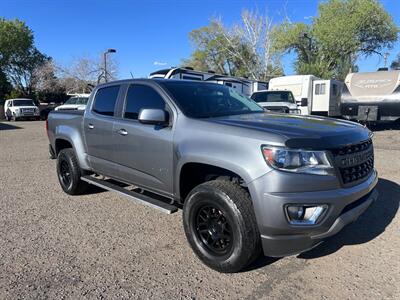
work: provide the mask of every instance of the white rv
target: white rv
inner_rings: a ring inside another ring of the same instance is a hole
[[[201,71],[193,70],[193,68],[187,67],[182,68],[174,68],[159,70],[154,72],[150,74],[149,78],[179,79],[188,80],[196,80],[212,82],[232,87],[239,92],[249,97],[255,92],[263,90],[267,90],[268,86],[267,82],[252,80],[246,78],[238,77],[234,77],[226,75],[218,74],[212,71],[205,72]]]
[[[269,90],[288,90],[292,92],[299,107],[302,115],[312,115],[310,114],[336,117],[341,115],[340,112],[340,100],[343,83],[336,80],[324,80],[312,75],[292,75],[290,76],[286,76],[274,78],[269,81]]]
[[[400,118],[400,70],[389,71],[384,69],[376,72],[350,73],[346,76],[341,102],[341,111],[343,116],[348,119],[363,121],[393,121]]]

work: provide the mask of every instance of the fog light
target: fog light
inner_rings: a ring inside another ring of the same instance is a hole
[[[327,205],[320,205],[316,206],[310,205],[288,205],[286,208],[287,216],[289,223],[293,225],[313,225],[317,223],[319,219],[323,216],[328,207]]]

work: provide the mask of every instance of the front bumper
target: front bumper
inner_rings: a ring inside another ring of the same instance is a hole
[[[310,249],[321,243],[324,239],[337,233],[346,225],[356,220],[369,206],[378,197],[378,193],[375,188],[378,178],[375,170],[367,180],[355,186],[348,188],[340,188],[309,192],[265,192],[265,186],[267,185],[268,175],[262,177],[250,183],[249,188],[251,192],[264,253],[267,256],[279,257],[296,254]],[[288,204],[326,204],[330,207],[318,224],[314,225],[293,225],[288,222],[283,208]],[[285,184],[290,185],[290,180]]]
[[[20,118],[25,118],[40,117],[40,112],[36,112],[30,113],[18,112],[20,113],[15,113],[15,117]]]

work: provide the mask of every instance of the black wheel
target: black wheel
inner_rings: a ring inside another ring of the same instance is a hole
[[[244,268],[260,254],[260,237],[250,196],[245,190],[238,185],[232,182],[223,180],[214,180],[202,184],[194,188],[187,197],[183,210],[183,220],[185,233],[191,247],[198,257],[207,265],[213,269],[224,273],[236,272]]]
[[[7,121],[11,121],[11,116],[8,116],[7,114],[6,119]]]
[[[57,172],[59,181],[62,188],[67,194],[73,195],[82,194],[88,188],[88,184],[80,179],[83,173],[79,166],[74,150],[70,148],[59,151],[57,159]]]

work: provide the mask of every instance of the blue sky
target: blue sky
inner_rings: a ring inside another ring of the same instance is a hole
[[[218,16],[227,24],[239,22],[241,11],[245,8],[268,12],[275,22],[280,22],[286,13],[292,21],[309,21],[309,17],[316,15],[318,0],[269,0],[261,1],[253,0],[247,1],[241,0],[180,0],[163,1],[147,0],[136,1],[100,0],[0,0],[0,16],[9,19],[17,18],[24,21],[34,32],[37,47],[43,52],[51,56],[60,64],[67,64],[75,57],[86,55],[97,57],[104,49],[111,48],[117,49],[115,56],[119,64],[119,78],[130,78],[130,71],[136,77],[147,77],[150,72],[162,68],[178,65],[183,58],[187,58],[193,49],[188,40],[188,34],[191,30],[207,25],[211,17]],[[360,71],[372,71],[383,65],[383,61],[377,55],[359,61]],[[399,0],[381,0],[383,4],[395,20],[396,24],[400,25],[400,7]],[[282,60],[286,74],[293,74],[293,56],[288,55]],[[398,42],[388,58],[390,63],[400,51],[400,43]],[[155,61],[166,65],[155,65]]]

